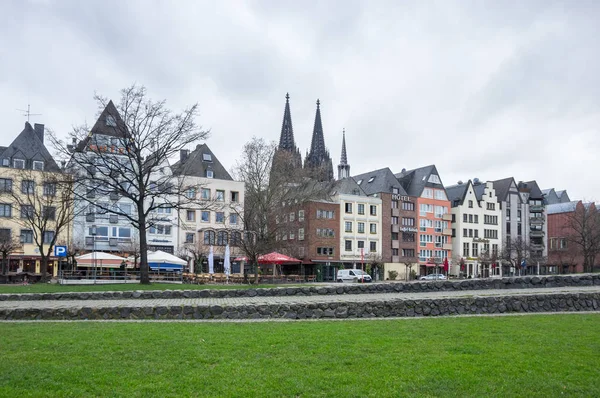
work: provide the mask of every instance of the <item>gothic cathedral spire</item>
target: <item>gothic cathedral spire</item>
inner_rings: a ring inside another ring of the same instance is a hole
[[[350,166],[347,161],[347,157],[345,137],[345,130],[344,128],[343,133],[342,147],[340,164],[338,166],[338,180],[345,179],[343,178],[348,178],[350,175]]]
[[[281,131],[280,136],[279,145],[275,153],[273,161],[273,169],[278,168],[280,171],[294,169],[302,169],[302,161],[300,151],[295,145],[292,121],[289,100],[289,93],[286,93],[286,100]]]
[[[317,99],[317,106],[310,151],[305,159],[304,167],[309,173],[309,175],[319,181],[331,181],[334,179],[332,162],[329,153],[324,144],[324,138],[320,108],[320,101]]]

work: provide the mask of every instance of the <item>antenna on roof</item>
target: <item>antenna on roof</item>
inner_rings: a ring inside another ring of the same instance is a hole
[[[27,122],[31,121],[30,120],[30,116],[38,116],[43,114],[35,114],[30,112],[30,104],[28,104],[27,109],[28,110],[20,109],[16,109],[19,111],[24,112],[23,116],[27,116]]]

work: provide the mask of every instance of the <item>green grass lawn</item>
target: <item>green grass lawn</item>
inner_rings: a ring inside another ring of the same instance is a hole
[[[239,323],[121,323],[115,322],[35,323],[0,323],[0,396],[140,396],[198,396],[307,397],[318,396],[365,397],[435,396],[476,397],[509,397],[600,396],[600,315],[562,315],[415,319],[405,320]]]
[[[181,290],[226,289],[238,289],[280,287],[300,286],[293,284],[278,285],[266,284],[251,285],[231,284],[227,285],[207,284],[204,285],[184,284],[153,283],[148,285],[137,284],[109,284],[87,285],[63,285],[44,283],[39,283],[28,285],[0,285],[0,294],[5,293],[53,293],[76,292],[109,291],[123,291],[146,290]]]

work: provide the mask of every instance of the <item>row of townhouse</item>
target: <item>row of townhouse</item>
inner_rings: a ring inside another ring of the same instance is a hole
[[[151,179],[150,189],[169,181],[196,187],[185,192],[187,206],[179,208],[170,204],[181,200],[171,195],[157,198],[164,203],[149,216],[152,220],[147,236],[149,250],[158,250],[190,258],[195,253],[208,254],[209,246],[214,246],[215,268],[222,267],[225,245],[232,243],[232,255],[241,254],[236,244],[243,228],[244,183],[234,180],[205,143],[191,151],[182,149],[179,159],[171,165],[167,161]],[[60,205],[60,193],[49,185],[52,178],[64,179],[69,166],[59,167],[44,144],[44,126],[40,124],[31,125],[26,123],[25,128],[9,146],[0,148],[0,242],[20,241],[8,253],[8,272],[40,272],[39,248],[36,244],[38,230],[28,227],[24,220],[27,213],[23,206],[17,208],[14,198],[15,191],[31,195],[40,210],[52,214]],[[43,242],[67,245],[70,251],[80,253],[102,251],[125,256],[139,252],[139,233],[127,216],[135,217],[136,208],[130,199],[104,188],[100,172],[96,186],[76,185],[79,190],[72,203],[72,220],[55,240],[51,217],[44,230]],[[95,157],[95,149],[103,146],[116,148],[110,156],[123,157],[118,147],[121,139],[115,125],[123,122],[111,100],[102,112],[85,140],[72,143],[73,156]],[[48,269],[49,274],[57,275],[59,259],[53,257]],[[104,165],[91,161],[97,171]]]

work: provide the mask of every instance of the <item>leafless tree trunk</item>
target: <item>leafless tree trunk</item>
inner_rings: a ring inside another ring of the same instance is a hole
[[[11,229],[4,229],[0,228],[0,254],[2,255],[1,274],[4,275],[8,273],[8,268],[7,260],[9,255],[16,250],[21,247],[19,239],[15,236],[10,233]]]
[[[77,176],[74,192],[76,200],[96,206],[101,211],[127,219],[138,232],[140,247],[140,261],[141,283],[150,284],[147,256],[147,230],[162,219],[156,214],[159,208],[169,207],[176,210],[190,206],[196,199],[190,195],[186,196],[186,192],[199,191],[199,187],[186,183],[184,178],[171,175],[167,161],[176,156],[189,145],[207,138],[209,133],[197,126],[198,104],[193,105],[179,112],[168,110],[165,100],[155,101],[149,98],[144,87],[134,85],[122,90],[120,101],[116,105],[97,94],[95,98],[102,110],[114,109],[110,123],[106,123],[101,133],[90,134],[91,129],[86,126],[75,129],[70,137],[74,145],[69,145],[52,135],[53,142],[61,154],[68,158],[70,170]],[[128,199],[134,209],[133,213],[116,206],[104,206],[97,198],[111,196]],[[88,191],[95,191],[96,198],[88,198]]]

